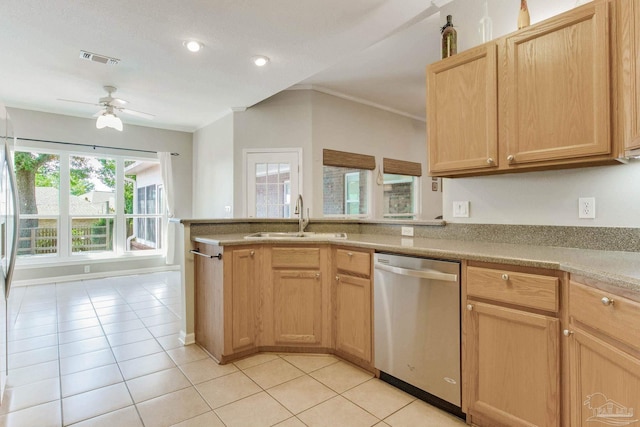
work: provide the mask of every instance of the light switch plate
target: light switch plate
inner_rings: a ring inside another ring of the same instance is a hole
[[[402,226],[401,229],[401,234],[402,236],[406,236],[413,237],[414,235],[414,228],[412,227],[406,226]]]
[[[470,202],[468,201],[454,201],[453,204],[453,217],[463,217],[468,218],[469,216],[469,208]]]

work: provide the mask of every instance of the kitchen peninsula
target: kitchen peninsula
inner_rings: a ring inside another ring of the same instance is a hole
[[[445,224],[441,222],[413,223],[415,238],[401,236],[399,222],[312,220],[309,231],[347,232],[347,239],[318,241],[298,239],[279,239],[247,240],[244,236],[259,231],[293,231],[298,223],[290,220],[181,220],[184,250],[185,342],[200,341],[194,310],[202,301],[197,293],[197,273],[209,271],[195,268],[193,249],[222,258],[202,259],[217,264],[223,279],[207,304],[222,304],[218,317],[223,323],[221,345],[212,352],[224,362],[260,350],[332,352],[374,372],[371,349],[371,255],[375,251],[457,261],[462,263],[462,408],[470,421],[478,425],[582,425],[590,410],[582,404],[594,387],[603,388],[599,392],[631,408],[639,401],[640,367],[640,256],[636,229]],[[310,328],[318,333],[293,338],[289,344],[273,339],[279,313],[271,284],[268,274],[274,249],[316,249],[317,256],[297,258],[302,263],[318,258],[319,264],[296,264],[296,269],[310,272],[304,280],[321,282],[318,293],[308,292],[305,306],[313,318]],[[350,293],[361,302],[354,305],[362,319],[353,321],[352,341],[340,345],[336,338],[336,292],[333,278],[349,272],[347,267],[336,265],[338,249],[366,258],[365,269],[350,274],[359,281],[361,293]],[[258,275],[252,276],[245,262],[238,271],[243,279],[239,283],[228,277],[227,261],[235,271],[235,263],[258,255]],[[239,288],[243,297],[234,308],[226,298],[231,283]],[[526,380],[534,399],[524,399],[515,386]],[[573,235],[572,247],[561,247],[563,235]],[[534,344],[533,350],[515,345],[521,342]],[[243,332],[234,339],[234,331]]]

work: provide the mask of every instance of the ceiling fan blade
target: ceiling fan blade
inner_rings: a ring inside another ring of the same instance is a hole
[[[113,105],[115,107],[122,107],[129,103],[128,102],[128,101],[118,98],[113,98],[111,101],[111,105]]]
[[[138,111],[125,108],[118,108],[118,111],[138,117],[148,119],[154,119],[155,115],[148,113]]]
[[[90,105],[95,106],[101,106],[101,104],[97,104],[93,102],[88,102],[73,100],[63,99],[59,99],[59,98],[56,100],[61,101],[75,103]]]
[[[106,109],[103,109],[95,113],[92,117],[94,117],[94,118],[98,117],[102,115],[106,112]]]

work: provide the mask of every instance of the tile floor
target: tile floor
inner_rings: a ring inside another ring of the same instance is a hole
[[[462,421],[436,409],[376,379],[370,374],[335,357],[326,355],[258,354],[228,365],[219,365],[196,345],[181,347],[177,339],[180,326],[180,295],[177,272],[169,272],[38,286],[14,288],[9,301],[9,382],[0,411],[0,426],[27,426],[31,427],[64,426],[233,426],[251,427],[270,426],[412,426],[465,426]]]

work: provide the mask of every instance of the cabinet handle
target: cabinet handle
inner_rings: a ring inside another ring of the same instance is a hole
[[[336,281],[340,281],[340,276],[338,275],[336,275],[335,278]]]
[[[508,281],[509,279],[509,275],[505,273],[501,275],[501,279],[505,281]]]
[[[468,311],[472,311],[473,309],[473,305],[471,304],[467,304],[466,308]]]
[[[319,279],[320,277],[320,273],[316,273],[315,276],[316,279]]]
[[[511,163],[515,161],[515,156],[513,155],[508,155],[507,158],[508,162]]]
[[[568,337],[574,334],[574,332],[570,330],[566,329],[563,330],[563,335],[566,337]]]
[[[255,254],[255,251],[253,250],[250,251],[250,255],[252,258]]]
[[[196,250],[190,250],[190,253],[200,256],[212,259],[213,258],[218,258],[220,261],[222,258],[222,254],[220,253],[216,255],[210,255],[200,252],[198,248],[194,249]]]
[[[605,306],[613,306],[614,304],[614,300],[607,297],[603,297],[601,300],[601,303]]]
[[[487,164],[491,165],[495,163],[494,159],[492,158],[488,158],[487,160]]]
[[[348,252],[347,254],[350,258],[351,256],[352,258],[353,254],[352,252]]]

